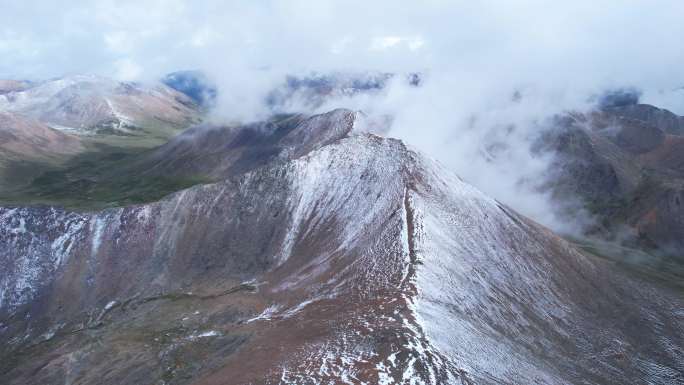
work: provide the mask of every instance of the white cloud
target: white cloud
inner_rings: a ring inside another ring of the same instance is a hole
[[[599,4],[586,0],[549,5],[538,0],[472,2],[432,0],[397,5],[387,0],[369,2],[357,0],[283,1],[269,0],[249,2],[209,0],[137,1],[128,0],[95,2],[81,1],[55,2],[29,0],[4,4],[0,17],[0,39],[7,52],[7,31],[13,31],[12,40],[22,42],[0,61],[0,76],[49,77],[88,69],[106,75],[117,59],[130,58],[145,67],[145,73],[156,74],[182,67],[213,67],[212,61],[231,61],[231,65],[249,69],[268,67],[276,71],[344,69],[381,69],[391,71],[429,69],[438,73],[446,71],[489,82],[552,84],[556,87],[568,87],[628,83],[645,88],[664,89],[684,83],[684,74],[677,69],[684,56],[678,47],[684,28],[678,17],[684,13],[684,3],[674,0],[657,2],[605,0]]]
[[[126,58],[117,60],[114,64],[116,71],[113,77],[119,80],[126,81],[132,81],[139,80],[143,72],[143,68],[131,59]]]
[[[404,39],[400,37],[396,36],[387,36],[383,37],[378,37],[374,38],[370,48],[373,50],[382,50],[390,48],[395,46],[403,41]]]
[[[132,47],[133,42],[131,40],[128,34],[124,31],[112,31],[104,34],[104,41],[106,45],[112,52],[121,53],[125,53],[129,51]]]
[[[193,34],[191,39],[190,44],[195,47],[205,47],[213,41],[220,38],[220,34],[215,31],[211,28],[207,26],[202,26]]]
[[[350,36],[345,36],[340,39],[332,44],[330,51],[331,53],[336,54],[342,54],[352,42],[353,42],[354,38]]]
[[[371,50],[380,51],[405,45],[409,50],[414,51],[422,47],[425,43],[423,39],[419,37],[412,37],[390,36],[374,37],[370,47]]]

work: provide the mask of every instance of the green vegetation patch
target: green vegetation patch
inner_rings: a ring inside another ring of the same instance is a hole
[[[35,165],[34,171],[21,181],[14,177],[11,183],[6,183],[0,191],[0,205],[36,205],[40,204],[62,206],[70,209],[83,210],[91,210],[157,201],[168,194],[199,184],[210,183],[210,179],[202,176],[182,177],[154,174],[139,166],[139,160],[146,155],[146,149],[114,147],[99,144],[89,151],[75,157],[64,165],[56,166],[47,164]]]

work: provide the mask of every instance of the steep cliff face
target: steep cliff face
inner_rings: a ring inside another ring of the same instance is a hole
[[[511,211],[397,140],[343,130],[337,139],[313,122],[300,133],[313,144],[292,157],[280,157],[256,168],[231,172],[219,183],[194,187],[174,194],[156,203],[80,214],[49,207],[0,209],[0,374],[0,382],[10,384],[45,383],[121,384],[126,383],[198,384],[299,383],[435,384],[472,383],[671,383],[683,380],[684,301],[679,294],[623,273],[607,263],[582,254],[549,231]],[[325,122],[334,115],[342,128],[353,124],[353,113],[342,110],[310,121]]]

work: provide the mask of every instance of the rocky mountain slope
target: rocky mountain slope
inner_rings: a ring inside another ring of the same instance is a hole
[[[684,266],[684,207],[682,203],[684,199],[684,134],[684,118],[667,111],[645,104],[629,104],[604,108],[587,114],[573,113],[557,120],[548,134],[543,137],[541,148],[552,151],[557,155],[554,167],[550,170],[549,185],[559,202],[572,201],[578,196],[594,217],[596,225],[593,231],[663,257],[668,261],[677,260]]]
[[[0,111],[0,194],[7,189],[21,185],[25,181],[38,176],[48,165],[52,167],[64,164],[72,157],[84,151],[84,147],[81,141],[77,137],[54,129],[34,119],[15,114]]]
[[[5,164],[13,159],[20,160],[36,160],[54,158],[58,159],[66,155],[78,153],[82,148],[81,142],[77,138],[54,129],[36,120],[15,114],[0,111],[0,159],[0,163]]]
[[[201,125],[189,129],[174,138],[167,143],[145,154],[134,167],[148,174],[188,176],[201,175],[215,179],[222,179],[234,174],[246,171],[273,161],[298,158],[316,148],[336,140],[353,129],[358,114],[351,114],[346,110],[338,109],[325,114],[310,117],[300,114],[293,114],[277,116],[268,121],[249,124],[236,127],[230,126]]]
[[[181,158],[194,145],[213,144],[212,171],[222,181],[181,191],[154,203],[88,212],[73,212],[51,207],[7,207],[0,209],[0,359],[0,382],[10,384],[42,383],[49,384],[338,384],[487,384],[502,383],[671,384],[684,381],[684,301],[680,291],[625,272],[608,262],[580,251],[549,231],[490,198],[399,141],[354,131],[355,112],[339,110],[321,116],[289,118],[291,124],[250,128],[229,134],[221,130],[198,130],[158,151]],[[217,158],[235,148],[242,156]],[[273,153],[277,155],[264,158],[250,154]],[[160,160],[160,167],[174,167]]]

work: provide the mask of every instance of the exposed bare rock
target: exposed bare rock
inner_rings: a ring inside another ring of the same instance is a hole
[[[632,154],[642,154],[656,149],[662,145],[666,137],[665,131],[659,127],[644,121],[625,117],[620,115],[614,115],[611,113],[602,113],[598,112],[591,115],[591,128],[600,135],[607,138],[616,145],[622,149]]]

